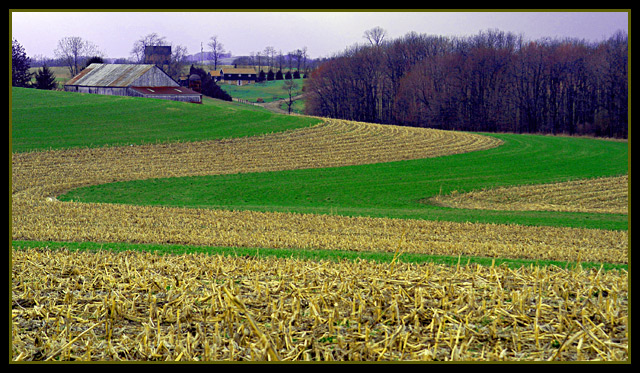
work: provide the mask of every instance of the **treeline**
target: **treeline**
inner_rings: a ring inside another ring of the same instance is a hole
[[[570,39],[545,39],[529,41],[520,36],[496,30],[488,30],[471,37],[448,37],[411,33],[394,40],[354,46],[320,65],[311,75],[306,87],[306,114],[370,122],[470,131],[530,133],[577,134],[627,138],[628,131],[628,35],[619,31],[606,40],[598,42]]]

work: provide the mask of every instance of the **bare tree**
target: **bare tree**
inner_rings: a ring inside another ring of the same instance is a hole
[[[278,61],[278,69],[281,70],[282,70],[283,66],[285,62],[285,57],[281,49],[278,53],[277,59]]]
[[[217,68],[218,61],[226,51],[223,44],[219,41],[217,36],[215,35],[210,38],[209,44],[208,42],[208,46],[211,50],[211,58],[213,59],[214,63],[214,70],[218,69]]]
[[[74,76],[78,74],[82,65],[82,60],[89,56],[101,56],[103,55],[95,44],[89,41],[84,40],[80,37],[74,37],[65,37],[59,40],[57,47],[54,51],[55,56],[59,59],[63,60],[68,68],[72,76]]]
[[[186,57],[188,52],[186,46],[178,45],[172,48],[172,52],[170,64],[169,63],[167,74],[176,80],[179,78],[182,73],[184,67],[187,63]]]
[[[283,85],[282,88],[283,90],[287,91],[289,99],[284,101],[287,105],[288,109],[288,114],[291,114],[292,109],[292,105],[294,101],[293,97],[293,93],[298,86],[296,82],[294,80],[290,79],[289,80],[285,80]]]
[[[258,62],[257,63],[258,67],[258,72],[262,71],[262,56],[261,52],[255,52],[254,57],[254,63]]]
[[[365,31],[364,36],[371,44],[372,45],[377,45],[375,46],[382,44],[383,41],[386,35],[386,30],[378,26],[375,27],[369,30]]]
[[[308,47],[304,46],[301,51],[302,66],[302,70],[303,70],[305,74],[307,71],[307,63],[308,55],[307,48]]]
[[[272,46],[266,46],[264,50],[264,54],[267,59],[267,60],[266,64],[271,68],[275,67],[275,61],[276,49]]]

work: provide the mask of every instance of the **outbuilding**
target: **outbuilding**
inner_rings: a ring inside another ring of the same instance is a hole
[[[180,85],[157,66],[152,64],[92,64],[67,82],[64,86],[64,91],[97,94],[155,98],[197,103],[202,103],[202,94]]]
[[[223,83],[232,84],[240,86],[242,85],[254,83],[257,81],[258,75],[255,69],[251,68],[237,68],[223,67],[216,71],[209,72],[210,74],[215,81]]]

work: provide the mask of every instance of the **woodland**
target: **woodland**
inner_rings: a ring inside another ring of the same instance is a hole
[[[628,138],[628,37],[626,32],[619,31],[599,42],[571,39],[546,38],[528,41],[524,36],[493,29],[464,37],[446,37],[412,32],[393,40],[381,40],[352,46],[321,64],[305,83],[306,99],[306,114],[368,122],[467,131],[559,134]]]

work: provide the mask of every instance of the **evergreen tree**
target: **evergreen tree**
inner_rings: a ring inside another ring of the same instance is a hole
[[[12,86],[19,87],[31,87],[31,78],[33,74],[29,73],[30,63],[31,63],[30,58],[28,58],[24,49],[18,42],[15,38],[12,41]]]
[[[49,90],[53,90],[57,88],[57,84],[55,81],[55,76],[52,71],[48,68],[45,63],[42,68],[38,70],[35,76],[36,81],[35,88],[40,89]]]
[[[85,66],[83,69],[87,67],[93,63],[103,64],[104,62],[103,58],[99,56],[95,56],[90,58],[86,61]]]
[[[228,101],[232,101],[232,97],[226,92],[219,87],[209,74],[205,72],[202,68],[197,68],[192,65],[190,69],[189,75],[196,74],[201,77],[201,93],[206,96],[223,100]]]

